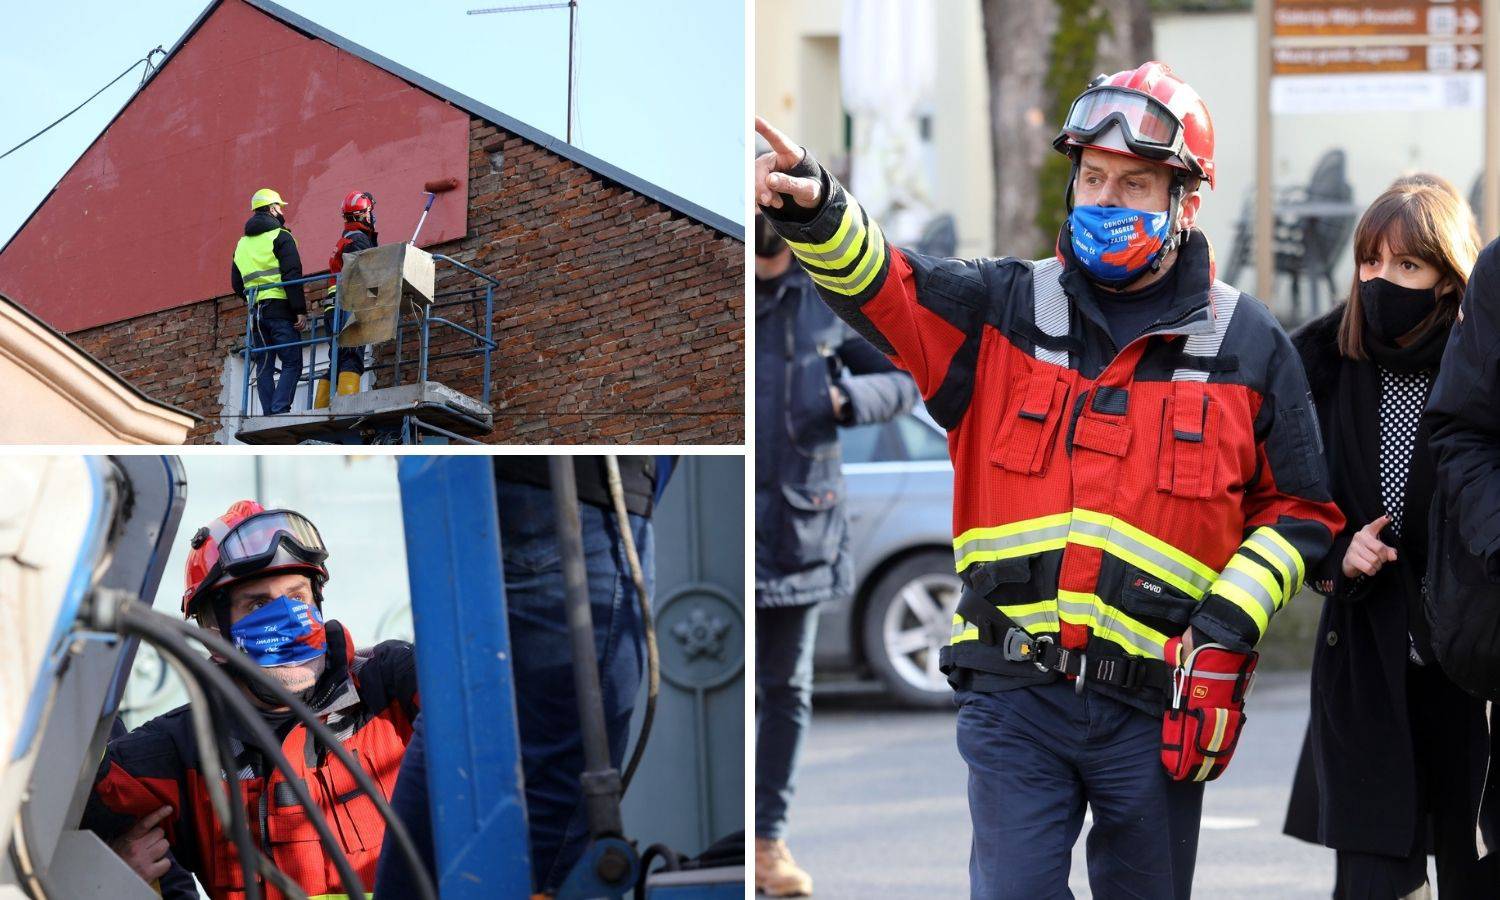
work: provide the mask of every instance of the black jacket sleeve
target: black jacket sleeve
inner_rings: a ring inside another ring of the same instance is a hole
[[[243,299],[245,291],[242,277],[237,265],[231,260],[231,284],[233,293]]]
[[[289,231],[282,229],[273,242],[273,251],[280,267],[280,276],[283,281],[292,281],[303,277],[302,264],[295,240]],[[288,306],[294,315],[303,315],[307,312],[302,284],[285,286]]]
[[[844,325],[846,340],[838,347],[838,355],[851,372],[836,383],[849,400],[843,424],[858,425],[888,421],[910,410],[919,399],[916,384],[910,375],[900,370],[871,344]]]
[[[1483,557],[1491,579],[1500,580],[1500,406],[1495,399],[1500,387],[1500,243],[1491,242],[1479,255],[1461,306],[1460,320],[1454,327],[1426,409],[1438,485],[1457,520],[1458,533],[1470,553]]]

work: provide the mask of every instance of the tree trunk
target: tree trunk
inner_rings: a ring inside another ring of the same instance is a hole
[[[1066,213],[1064,196],[1071,165],[1050,147],[1071,102],[1094,75],[1135,67],[1151,58],[1153,41],[1148,0],[1036,0],[1020,4],[1010,0],[981,0],[990,88],[992,158],[995,174],[993,218],[997,254],[1037,258],[1050,255]]]

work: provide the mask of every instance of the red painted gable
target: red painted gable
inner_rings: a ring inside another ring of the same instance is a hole
[[[349,190],[364,189],[375,195],[381,242],[408,240],[420,214],[423,183],[453,177],[460,188],[438,196],[418,242],[426,247],[466,235],[469,114],[356,57],[289,27],[239,0],[225,0],[69,171],[0,257],[0,292],[18,298],[37,315],[65,333],[229,294],[231,256],[249,213],[249,198],[259,187],[275,188],[288,202],[288,225],[297,239],[306,275],[323,271],[341,230],[340,203]]]

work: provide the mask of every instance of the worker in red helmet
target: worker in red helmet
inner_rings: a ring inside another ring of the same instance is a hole
[[[389,797],[420,706],[411,644],[392,639],[360,652],[341,623],[323,618],[323,590],[329,580],[328,551],[317,528],[302,514],[241,500],[193,535],[187,561],[182,613],[203,628],[219,633],[322,716]],[[110,742],[85,811],[84,826],[99,834],[148,881],[160,874],[167,851],[194,874],[213,900],[244,897],[245,887],[237,850],[211,809],[210,794],[224,778],[222,772],[205,770],[187,707],[183,705]],[[373,883],[385,822],[329,750],[312,742],[307,728],[269,692],[236,679],[281,740],[281,751],[307,786],[366,890],[379,890]],[[247,737],[231,735],[253,839],[309,897],[347,894],[303,807],[296,803],[284,775]],[[285,895],[261,877],[261,896],[278,900]]]
[[[1235,747],[1253,649],[1343,525],[1330,496],[1306,376],[1286,334],[1261,302],[1216,279],[1209,242],[1196,227],[1202,187],[1215,181],[1213,128],[1204,100],[1162,62],[1095,80],[1074,100],[1053,146],[1073,162],[1069,182],[1057,186],[1069,212],[1049,259],[939,259],[889,245],[878,224],[810,154],[762,119],[755,125],[773,149],[754,160],[754,198],[834,311],[915,377],[932,417],[947,429],[954,468],[954,554],[963,589],[940,665],[958,695],[957,741],[969,771],[971,896],[979,898],[1067,897],[1071,852],[1089,807],[1094,815],[1086,850],[1095,895],[1166,898],[1190,896],[1204,781],[1222,771]],[[1200,659],[1234,661],[1217,683],[1197,669]]]
[[[342,312],[335,322],[335,300],[345,256],[376,247],[378,243],[375,221],[375,202],[372,194],[366,191],[351,191],[344,199],[341,207],[343,220],[342,233],[329,259],[329,284],[324,323],[329,334],[342,328],[349,322],[348,312]],[[342,395],[358,393],[361,377],[364,371],[365,347],[344,346],[341,342],[337,360],[337,390]],[[316,382],[314,406],[319,408],[329,406],[330,378],[326,375]]]

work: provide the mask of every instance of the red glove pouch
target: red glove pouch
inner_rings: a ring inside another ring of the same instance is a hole
[[[1172,675],[1172,685],[1163,722],[1162,762],[1171,778],[1180,781],[1208,781],[1219,777],[1228,766],[1246,719],[1243,708],[1251,686],[1258,656],[1255,652],[1239,653],[1212,643],[1197,647],[1182,660],[1181,638],[1172,638],[1165,646],[1165,658],[1179,662]]]

